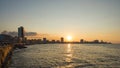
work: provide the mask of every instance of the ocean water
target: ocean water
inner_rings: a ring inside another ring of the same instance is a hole
[[[23,49],[19,49],[14,51],[12,58],[11,64],[9,68],[120,68],[120,45],[110,44],[38,44],[36,45],[30,45],[26,47],[28,48]]]

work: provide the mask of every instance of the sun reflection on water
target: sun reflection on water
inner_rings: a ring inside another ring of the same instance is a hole
[[[66,62],[71,62],[72,60],[72,55],[71,44],[68,44],[67,47],[67,52],[66,57],[67,55],[66,59]]]
[[[67,47],[67,53],[70,53],[71,51],[71,44],[68,44]]]

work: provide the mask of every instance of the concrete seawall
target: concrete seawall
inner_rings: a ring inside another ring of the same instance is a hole
[[[13,49],[13,45],[8,44],[6,45],[0,45],[0,68],[7,68],[8,65],[10,61],[12,54]]]

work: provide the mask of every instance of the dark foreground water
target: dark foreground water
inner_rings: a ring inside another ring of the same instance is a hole
[[[120,45],[106,44],[39,44],[37,45],[33,45],[27,46],[29,47],[25,49],[15,50],[12,59],[12,63],[10,67],[11,68],[120,68]]]

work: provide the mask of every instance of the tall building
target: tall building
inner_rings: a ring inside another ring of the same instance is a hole
[[[24,26],[23,28],[22,26],[18,28],[18,37],[20,38],[24,38]]]
[[[82,39],[81,38],[80,43],[84,43],[84,39]]]
[[[64,41],[64,38],[62,36],[61,38],[61,43],[65,42]]]
[[[45,38],[43,38],[43,43],[47,43],[47,39]]]

